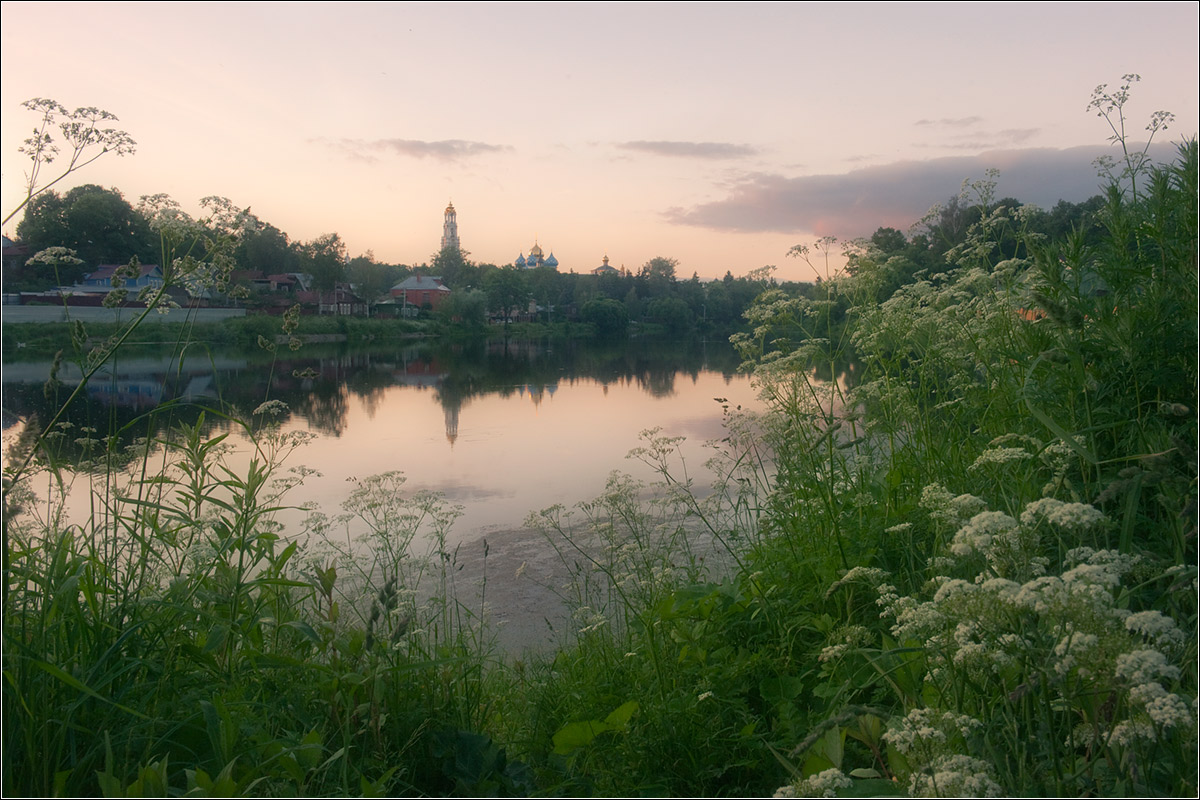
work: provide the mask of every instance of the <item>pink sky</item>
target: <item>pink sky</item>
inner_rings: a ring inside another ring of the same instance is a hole
[[[131,200],[163,191],[193,210],[202,196],[222,194],[301,241],[336,230],[356,255],[372,249],[379,260],[420,264],[439,246],[443,208],[453,199],[464,246],[478,262],[509,263],[536,240],[568,270],[591,270],[607,252],[613,264],[635,268],[658,254],[679,259],[681,275],[709,278],[775,263],[782,279],[809,279],[809,269],[785,257],[788,248],[820,234],[867,235],[880,224],[907,225],[991,165],[1002,167],[999,192],[1046,205],[1094,193],[1090,160],[1107,146],[1108,129],[1086,107],[1096,84],[1117,85],[1125,72],[1141,73],[1128,111],[1135,131],[1159,108],[1176,113],[1167,141],[1197,133],[1197,4],[665,4],[92,4],[4,2],[2,10],[3,205],[7,213],[21,198],[25,165],[16,151],[35,120],[18,105],[33,96],[108,109],[139,144],[134,157],[104,159],[66,182],[117,186]]]

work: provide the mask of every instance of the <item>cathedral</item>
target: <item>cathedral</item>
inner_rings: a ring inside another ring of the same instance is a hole
[[[527,258],[522,252],[514,263],[514,266],[521,269],[529,269],[543,267],[549,267],[557,270],[559,263],[552,251],[547,257],[541,248],[537,243],[535,238],[535,243],[532,247]]]

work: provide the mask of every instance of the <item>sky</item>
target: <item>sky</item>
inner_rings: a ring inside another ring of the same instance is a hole
[[[1144,140],[1144,126],[1155,110],[1174,112],[1164,145],[1198,131],[1198,7],[1197,3],[731,4],[52,3],[4,2],[0,7],[0,117],[4,213],[23,199],[27,162],[17,151],[37,120],[19,104],[36,96],[111,111],[138,145],[131,157],[106,156],[55,187],[93,183],[116,188],[134,205],[140,196],[166,192],[194,213],[202,196],[223,195],[301,242],[336,231],[352,256],[371,251],[380,262],[417,264],[428,261],[439,247],[444,208],[454,202],[463,247],[473,261],[509,264],[536,242],[567,271],[588,272],[607,254],[613,265],[636,269],[655,256],[676,258],[680,277],[712,278],[774,264],[781,280],[811,280],[814,270],[786,253],[825,234],[852,240],[885,225],[907,230],[931,207],[996,167],[999,193],[1046,207],[1096,194],[1095,156],[1115,153],[1107,123],[1087,106],[1098,84],[1115,91],[1127,72],[1141,75],[1126,107],[1133,140]]]

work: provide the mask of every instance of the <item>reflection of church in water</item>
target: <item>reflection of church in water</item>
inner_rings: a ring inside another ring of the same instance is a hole
[[[446,440],[453,446],[458,438],[461,409],[474,397],[489,394],[509,395],[515,393],[523,398],[527,396],[536,409],[546,398],[552,398],[558,390],[558,381],[543,384],[527,383],[511,386],[506,389],[488,389],[475,385],[459,386],[457,382],[448,380],[451,374],[449,368],[439,362],[436,356],[427,356],[422,348],[410,348],[399,354],[400,360],[393,371],[393,379],[396,384],[419,390],[432,390],[443,411]],[[533,358],[536,344],[508,342],[503,345],[506,355]]]

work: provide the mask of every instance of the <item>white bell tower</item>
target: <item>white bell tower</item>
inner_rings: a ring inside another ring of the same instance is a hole
[[[451,202],[446,208],[444,214],[444,220],[443,233],[441,241],[441,249],[445,249],[449,247],[456,249],[461,249],[456,220],[456,212]]]

